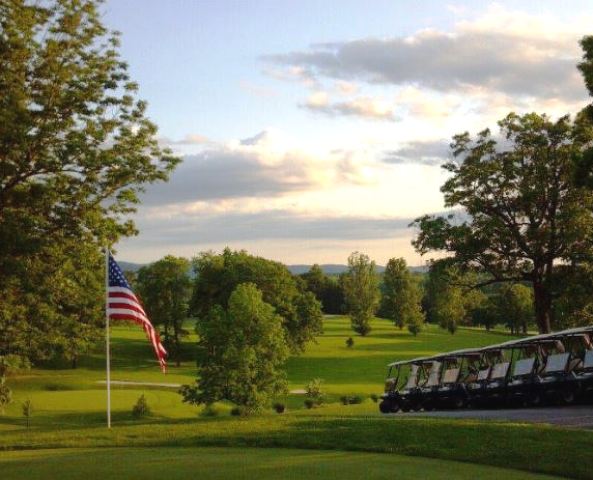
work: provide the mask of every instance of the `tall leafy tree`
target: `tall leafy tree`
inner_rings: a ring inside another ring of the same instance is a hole
[[[525,285],[507,283],[502,285],[494,301],[497,315],[500,323],[504,324],[510,329],[512,333],[521,333],[526,334],[529,325],[533,323],[534,316],[533,307],[533,294],[531,289]]]
[[[423,307],[428,321],[439,325],[451,333],[455,333],[460,325],[466,325],[471,324],[474,318],[485,305],[486,297],[479,289],[466,290],[459,285],[475,284],[478,280],[476,276],[470,273],[462,272],[448,260],[438,260],[431,262],[424,290]]]
[[[397,327],[402,328],[407,325],[410,332],[416,335],[420,332],[424,318],[421,308],[421,294],[419,286],[408,269],[405,259],[401,258],[391,258],[387,263],[383,278],[383,282],[384,286],[382,294],[382,310],[394,323]]]
[[[344,302],[343,292],[338,283],[337,279],[326,275],[318,264],[314,264],[309,271],[300,275],[300,278],[304,280],[307,290],[313,293],[319,302],[321,302],[323,312],[327,314],[341,314]]]
[[[184,401],[194,404],[211,404],[216,401],[227,400],[245,408],[248,413],[256,411],[268,405],[274,396],[286,391],[286,377],[282,368],[289,354],[289,348],[285,338],[286,334],[282,326],[283,319],[275,313],[273,306],[265,302],[261,291],[253,283],[245,283],[237,286],[230,296],[226,309],[219,305],[212,306],[207,315],[199,318],[197,324],[200,352],[198,362],[199,374],[195,386],[183,386],[181,391]]]
[[[100,298],[91,308],[86,288],[103,273],[100,265],[94,278],[78,270],[76,275],[87,278],[81,281],[76,277],[64,280],[62,264],[72,255],[86,255],[77,263],[77,268],[93,268],[101,246],[115,243],[119,237],[135,233],[134,225],[128,218],[138,200],[138,193],[145,184],[166,179],[178,160],[158,146],[155,126],[146,117],[146,103],[136,98],[137,85],[130,79],[126,63],[120,58],[118,35],[102,26],[97,0],[58,0],[43,2],[9,0],[0,4],[0,181],[0,297],[15,301],[3,304],[0,321],[16,334],[15,340],[0,338],[0,349],[10,349],[24,338],[35,344],[34,334],[46,332],[45,341],[54,345],[54,353],[61,351],[73,361],[92,335],[93,329],[79,326],[92,324],[90,312],[100,306]],[[46,345],[27,355],[33,357],[47,356]],[[69,298],[56,291],[59,285],[70,294]],[[80,305],[73,305],[75,299],[84,299]],[[74,248],[83,244],[89,251]],[[63,343],[64,335],[72,341]],[[19,348],[28,349],[25,341]],[[71,322],[77,314],[79,322]]]
[[[162,326],[164,343],[170,357],[174,359],[179,367],[181,360],[181,338],[187,334],[182,325],[188,314],[188,308],[192,290],[192,283],[189,275],[190,269],[190,263],[188,259],[168,255],[162,259],[140,269],[135,282],[140,296],[151,321]]]
[[[348,271],[343,277],[343,285],[346,303],[351,320],[352,328],[358,334],[365,336],[370,332],[372,328],[370,323],[379,305],[380,298],[379,283],[377,275],[375,262],[370,260],[368,256],[358,252],[353,252],[348,259]]]
[[[295,279],[283,264],[253,256],[244,251],[232,251],[226,248],[221,255],[210,252],[201,254],[193,260],[193,268],[196,275],[190,306],[190,311],[193,316],[204,318],[208,315],[212,307],[218,305],[227,309],[230,296],[236,287],[242,283],[254,283],[262,293],[264,301],[273,306],[280,317],[286,333],[286,338],[293,353],[303,352],[307,343],[313,340],[316,335],[322,332],[322,317],[321,306],[312,293],[301,290]]]
[[[424,216],[414,222],[420,231],[414,242],[418,252],[445,251],[463,268],[484,272],[488,277],[475,283],[472,287],[501,282],[528,282],[533,290],[535,317],[540,332],[551,331],[553,303],[556,294],[553,279],[559,261],[575,264],[590,257],[593,235],[593,192],[575,182],[575,174],[582,164],[583,152],[593,139],[591,124],[581,115],[574,123],[568,116],[553,121],[545,115],[529,114],[521,116],[512,113],[499,122],[502,140],[494,137],[489,130],[481,131],[474,140],[466,133],[455,136],[452,145],[454,160],[443,166],[452,174],[441,189],[444,194],[446,206],[450,208],[461,207],[467,215],[463,221],[455,221],[454,217]]]

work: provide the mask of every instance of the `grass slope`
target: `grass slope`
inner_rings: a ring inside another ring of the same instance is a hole
[[[104,380],[104,358],[102,349],[82,359],[77,370],[56,364],[8,379],[16,400],[0,418],[0,450],[61,448],[132,447],[271,447],[342,450],[421,456],[527,470],[580,478],[593,478],[589,457],[593,447],[593,437],[589,432],[564,430],[550,427],[445,419],[381,417],[375,404],[368,399],[361,405],[341,406],[337,398],[343,394],[367,395],[381,392],[387,363],[397,359],[408,358],[471,346],[480,346],[507,340],[510,336],[463,328],[453,336],[433,326],[417,337],[396,329],[387,321],[375,319],[372,334],[364,338],[353,335],[346,317],[330,317],[325,320],[325,331],[303,356],[289,358],[287,369],[291,389],[302,389],[311,378],[323,378],[330,404],[316,410],[303,410],[303,395],[290,394],[285,399],[290,412],[282,416],[269,413],[250,419],[236,419],[228,416],[229,405],[220,405],[224,416],[217,418],[200,418],[198,408],[182,404],[175,389],[140,387],[114,387],[112,393],[114,430],[105,430],[105,386],[96,382]],[[133,326],[120,326],[113,329],[113,379],[126,381],[188,383],[195,379],[195,365],[192,359],[192,338],[186,344],[184,361],[164,377],[160,372],[142,331]],[[145,393],[154,416],[141,421],[131,419],[131,407],[141,393]],[[21,413],[21,402],[31,398],[34,408],[31,430],[27,431]],[[10,453],[10,464],[17,466],[21,454]],[[353,349],[346,348],[345,340],[352,335],[355,342]],[[229,449],[231,457],[237,453]]]
[[[413,337],[405,330],[396,329],[387,321],[379,319],[374,320],[372,333],[366,337],[354,336],[349,326],[349,320],[344,317],[327,317],[324,323],[325,333],[318,338],[316,343],[310,344],[305,354],[289,358],[287,369],[290,390],[301,389],[313,378],[322,378],[330,401],[337,401],[340,395],[351,394],[366,396],[372,393],[381,393],[387,364],[397,359],[412,358],[465,347],[486,345],[510,339],[507,335],[461,328],[455,336],[433,326],[417,337]],[[35,407],[35,421],[39,424],[61,424],[65,422],[79,425],[100,423],[105,409],[104,385],[100,384],[105,378],[103,349],[99,348],[96,353],[82,358],[76,370],[62,365],[48,366],[8,379],[16,401],[7,409],[7,418],[16,420],[20,415],[20,403],[29,398]],[[112,380],[181,384],[194,382],[196,371],[192,348],[196,339],[193,335],[186,341],[183,361],[179,367],[172,365],[165,376],[159,370],[143,332],[135,326],[120,326],[112,329]],[[182,404],[174,389],[131,386],[113,386],[113,410],[120,420],[128,418],[132,405],[141,393],[145,393],[156,416],[167,418],[195,418],[196,408]],[[283,399],[291,409],[302,408],[303,398],[298,395],[289,395]],[[346,348],[345,340],[352,335],[356,343],[353,348]],[[376,413],[376,407],[368,404],[367,413]]]
[[[493,480],[504,478],[508,480],[543,480],[555,478],[498,468],[398,456],[342,452],[263,449],[179,448],[122,448],[97,450],[77,449],[14,452],[4,455],[0,461],[0,468],[4,478],[16,478],[23,480],[50,478],[59,470],[61,480],[78,480],[82,471],[87,480],[102,480],[110,478],[117,478],[150,480],[199,478],[203,480],[221,480],[229,478],[271,480],[286,478],[293,480],[308,480],[316,478],[348,480],[365,478],[382,479],[392,479],[396,471],[398,480],[441,479],[445,470],[449,478]]]

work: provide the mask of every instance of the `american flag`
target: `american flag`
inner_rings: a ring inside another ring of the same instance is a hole
[[[109,319],[116,320],[130,320],[142,326],[154,349],[157,358],[163,372],[166,372],[166,362],[165,358],[167,353],[161,342],[158,334],[149,320],[140,302],[132,290],[121,269],[111,255],[109,255],[108,301],[108,311]]]

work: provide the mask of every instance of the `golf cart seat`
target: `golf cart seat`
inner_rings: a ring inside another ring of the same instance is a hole
[[[411,365],[410,369],[410,373],[406,383],[404,387],[404,390],[408,390],[416,387],[417,386],[419,365]]]
[[[479,370],[477,376],[477,381],[484,381],[488,379],[491,369],[491,367],[487,367],[487,368]]]
[[[583,365],[583,370],[593,370],[593,350],[588,350],[585,355]]]
[[[563,372],[567,370],[568,362],[570,357],[570,353],[562,353],[548,356],[546,362],[543,374],[554,373]]]
[[[527,358],[517,361],[514,367],[513,372],[513,377],[516,377],[528,375],[532,373],[536,360],[533,356],[532,358]]]
[[[510,362],[503,362],[495,364],[492,368],[492,373],[490,378],[493,379],[501,379],[505,377],[508,371],[510,364]]]
[[[429,376],[424,386],[425,387],[433,387],[438,385],[439,384],[439,380],[441,368],[441,362],[434,361],[431,367],[430,371]]]
[[[459,378],[460,368],[451,368],[453,369],[448,369],[444,371],[443,378],[443,384],[448,384],[457,382],[458,376]]]

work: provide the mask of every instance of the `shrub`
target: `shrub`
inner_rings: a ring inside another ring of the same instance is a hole
[[[306,398],[308,399],[305,399],[304,404],[307,409],[312,409],[316,404],[314,400],[310,398]]]
[[[313,401],[313,405],[321,405],[324,401],[325,394],[322,389],[322,379],[317,378],[310,381],[307,385],[305,389],[305,394],[307,398]]]
[[[354,341],[352,337],[349,337],[346,341],[346,345],[348,348],[352,348],[354,345]]]
[[[238,406],[236,406],[231,409],[230,414],[233,416],[245,416],[248,414],[248,410],[246,408]]]
[[[0,414],[4,414],[4,408],[12,402],[12,392],[10,388],[6,384],[6,380],[4,376],[0,376]]]
[[[151,410],[147,402],[144,393],[138,399],[132,410],[132,416],[137,419],[150,415]]]
[[[340,397],[340,401],[341,401],[343,405],[355,404],[359,404],[363,401],[362,397],[358,396],[359,395],[356,395],[352,396],[344,396]]]
[[[221,412],[219,408],[214,404],[207,404],[203,409],[201,412],[201,416],[206,417],[214,417],[219,416]]]
[[[32,415],[33,411],[32,401],[28,399],[22,403],[22,411],[23,415],[26,419],[27,430],[30,426],[30,419]]]
[[[379,399],[379,396],[376,394],[374,393],[370,395],[371,400],[375,403],[377,403]]]
[[[274,402],[273,408],[276,412],[276,413],[280,414],[284,413],[286,408],[284,404],[280,402],[276,402],[275,404]]]

